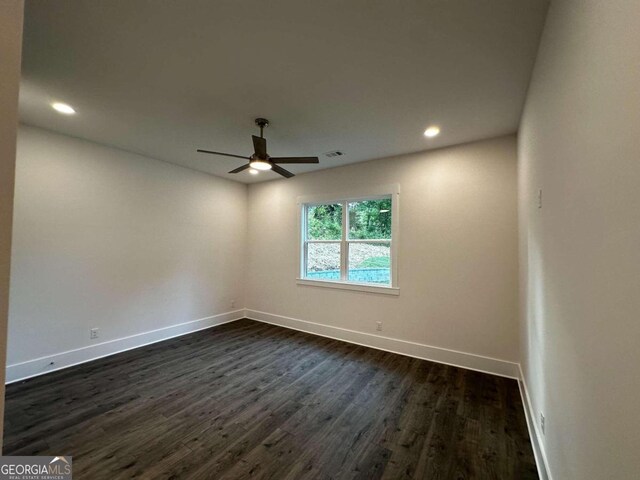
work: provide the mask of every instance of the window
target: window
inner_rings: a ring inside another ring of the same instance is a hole
[[[336,200],[304,199],[300,201],[301,226],[300,277],[298,283],[398,294],[389,290],[397,290],[395,268],[395,256],[393,232],[398,221],[394,214],[397,209],[397,199],[394,199],[394,192],[386,194]]]

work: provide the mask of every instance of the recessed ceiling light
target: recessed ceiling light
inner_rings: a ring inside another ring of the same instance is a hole
[[[51,105],[54,109],[60,113],[69,115],[72,114],[76,113],[74,109],[70,106],[67,104],[56,102]]]
[[[253,175],[257,175],[259,172],[259,171],[253,168],[251,168],[250,170],[249,168],[249,173]]]
[[[436,126],[431,126],[424,131],[424,135],[427,137],[432,138],[436,136],[440,133],[440,128]]]

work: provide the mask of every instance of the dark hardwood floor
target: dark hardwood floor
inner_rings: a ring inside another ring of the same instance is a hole
[[[516,381],[397,355],[248,320],[241,320],[11,385],[7,387],[4,455],[73,455],[74,479],[161,478],[241,479],[246,478],[297,479],[305,478],[468,479],[535,479],[537,475]]]

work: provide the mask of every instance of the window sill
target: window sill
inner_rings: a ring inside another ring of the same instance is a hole
[[[316,280],[297,278],[295,282],[299,285],[339,289],[381,294],[397,296],[400,294],[398,287],[383,286],[367,284],[350,283],[327,280]]]

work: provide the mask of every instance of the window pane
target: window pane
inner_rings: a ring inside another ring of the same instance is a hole
[[[307,250],[306,273],[305,277],[310,279],[333,280],[341,280],[340,263],[341,251],[341,247],[339,243],[309,243]]]
[[[368,200],[356,202],[349,202],[348,206],[349,224],[349,239],[391,239],[391,198],[376,200]]]
[[[309,205],[307,208],[307,240],[340,240],[342,237],[342,204],[324,204],[322,205]]]
[[[360,283],[391,284],[390,255],[390,243],[349,243],[349,260],[348,281],[353,282]]]

